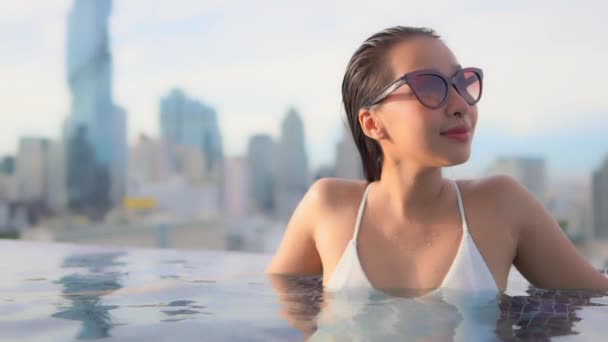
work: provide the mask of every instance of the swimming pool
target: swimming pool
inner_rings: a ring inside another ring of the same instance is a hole
[[[59,341],[108,338],[129,341],[142,340],[259,341],[324,340],[412,340],[417,338],[483,340],[507,340],[520,338],[582,340],[601,340],[608,335],[608,292],[543,290],[532,288],[514,269],[510,274],[508,291],[498,298],[462,298],[460,302],[421,301],[383,296],[360,296],[355,293],[334,295],[323,293],[319,278],[268,278],[262,271],[271,257],[267,255],[226,252],[113,248],[15,241],[0,241],[0,340],[21,341]]]

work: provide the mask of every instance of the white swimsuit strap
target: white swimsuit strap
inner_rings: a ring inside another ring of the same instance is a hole
[[[368,193],[371,187],[371,181],[367,186],[363,194],[359,208],[357,216],[357,218],[353,235],[353,241],[357,241],[357,239],[361,223],[362,218],[366,204],[367,200]]]
[[[468,227],[465,215],[463,202],[460,191],[458,185],[456,181],[452,180],[452,181],[455,186],[460,214],[462,220],[463,232],[464,234],[468,234]]]

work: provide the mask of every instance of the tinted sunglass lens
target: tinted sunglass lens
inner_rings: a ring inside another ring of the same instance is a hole
[[[441,77],[431,74],[422,74],[415,77],[410,84],[413,91],[422,104],[432,108],[438,108],[443,102],[447,95],[447,84]]]
[[[481,96],[481,78],[475,71],[464,70],[459,73],[456,80],[456,84],[462,97],[464,98],[466,102],[472,105],[478,102]]]

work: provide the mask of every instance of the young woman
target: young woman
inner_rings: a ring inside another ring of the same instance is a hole
[[[349,288],[390,289],[416,289],[416,295],[429,293],[442,287],[475,292],[483,290],[505,291],[509,269],[513,265],[535,286],[547,288],[608,288],[608,279],[592,267],[573,245],[541,203],[514,180],[506,176],[454,181],[443,178],[441,168],[464,163],[468,160],[478,117],[476,104],[482,96],[483,74],[481,69],[461,66],[451,51],[433,30],[408,27],[393,27],[373,35],[355,52],[348,64],[342,85],[343,102],[351,132],[361,157],[366,181],[350,181],[338,179],[321,179],[311,186],[292,216],[278,250],[266,272],[273,274],[306,275],[323,274],[323,285],[330,290]]]

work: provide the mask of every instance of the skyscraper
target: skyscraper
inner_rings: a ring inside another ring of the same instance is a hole
[[[51,177],[55,176],[55,168],[53,156],[53,142],[45,138],[25,137],[20,139],[19,144],[19,152],[17,160],[16,179],[17,184],[16,188],[17,198],[21,203],[22,209],[22,214],[17,215],[11,214],[9,209],[8,217],[17,217],[22,216],[16,220],[22,222],[19,224],[12,224],[16,226],[22,226],[27,223],[34,225],[41,216],[46,214],[51,210],[54,203],[51,202],[51,197],[54,189]]]
[[[0,173],[2,173],[7,175],[11,175],[14,173],[15,169],[15,158],[11,156],[4,156],[0,161]]]
[[[584,240],[589,239],[592,235],[591,192],[590,184],[588,179],[580,179],[572,177],[566,177],[559,179],[554,179],[549,188],[546,207],[553,216],[572,240]]]
[[[248,169],[247,160],[244,158],[226,158],[224,167],[226,181],[224,191],[224,212],[227,218],[237,219],[245,217],[249,206],[248,185]]]
[[[310,183],[310,177],[308,167],[308,159],[306,151],[303,124],[298,112],[294,108],[290,108],[282,123],[281,136],[279,143],[276,196],[275,196],[277,207],[276,213],[279,218],[289,218],[306,191]]]
[[[142,134],[135,146],[133,146],[130,152],[129,163],[129,182],[134,184],[149,183],[157,183],[165,181],[169,179],[169,167],[167,157],[166,147],[164,143],[158,140],[154,139]]]
[[[47,189],[46,204],[51,211],[55,213],[63,212],[67,208],[66,177],[65,166],[66,168],[65,155],[65,147],[62,141],[51,141],[48,150],[48,156],[49,164],[47,170],[47,176],[48,184]]]
[[[364,179],[363,169],[361,159],[351,134],[345,130],[342,140],[338,143],[336,147],[335,176],[340,178],[353,179]]]
[[[260,213],[268,215],[274,214],[275,208],[275,190],[276,184],[277,162],[276,156],[277,147],[271,136],[263,134],[252,136],[249,141],[247,159],[248,170],[249,176],[247,180],[249,190],[250,208],[254,213]]]
[[[179,171],[180,167],[175,150],[175,146],[183,146],[195,148],[201,151],[204,156],[206,165],[204,171],[208,174],[213,172],[218,173],[221,167],[223,155],[221,137],[217,120],[216,111],[210,107],[197,100],[191,99],[180,89],[173,89],[167,96],[160,101],[160,122],[161,136],[164,142],[168,144],[169,148],[169,155],[171,166]]]
[[[7,203],[18,199],[18,186],[16,171],[16,158],[12,156],[5,156],[0,163],[0,208],[2,205],[2,203]],[[0,227],[2,223],[0,218]]]
[[[604,239],[608,239],[608,155],[600,166],[593,174],[592,179],[593,225],[594,227],[593,232],[594,238]]]
[[[108,23],[112,5],[111,0],[76,0],[69,14],[67,32],[67,79],[72,97],[71,112],[64,126],[64,137],[66,149],[66,166],[68,204],[72,210],[102,214],[113,205],[117,204],[125,193],[126,179],[126,114],[112,102],[112,61],[108,31]]]
[[[114,106],[114,118],[112,131],[113,135],[113,143],[114,152],[113,159],[110,165],[111,191],[110,196],[112,203],[117,204],[121,203],[126,195],[127,187],[127,162],[128,156],[127,133],[127,119],[125,110],[122,107]]]
[[[25,202],[34,203],[34,202],[43,203],[47,198],[49,159],[49,140],[42,138],[36,138],[26,137],[19,140],[19,149],[17,161],[17,173],[18,191],[20,199]]]

